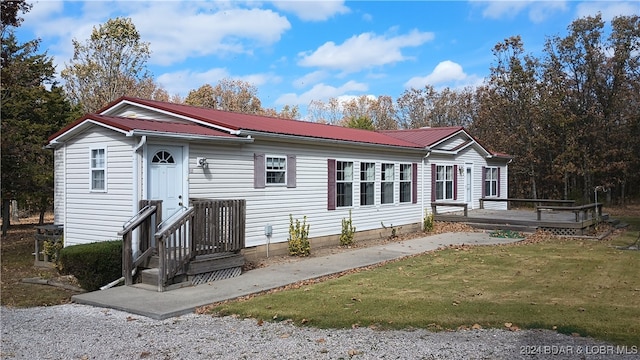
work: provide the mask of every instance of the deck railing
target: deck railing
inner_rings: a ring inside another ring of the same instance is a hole
[[[195,210],[192,206],[168,224],[164,224],[161,229],[156,232],[155,237],[157,244],[159,262],[158,269],[158,291],[163,291],[168,281],[179,273],[184,272],[186,266],[195,256],[194,228]]]
[[[139,204],[140,211],[123,225],[123,230],[118,233],[118,236],[122,236],[123,240],[123,274],[125,285],[133,285],[133,271],[146,260],[155,253],[155,245],[153,241],[153,236],[156,225],[161,217],[161,207],[162,201],[141,200]],[[138,229],[139,253],[134,260],[132,248],[133,236],[135,229]]]
[[[192,199],[191,204],[195,211],[195,232],[197,240],[195,246],[195,251],[196,255],[206,255],[229,252],[238,252],[245,247],[246,201],[242,199],[236,200]]]

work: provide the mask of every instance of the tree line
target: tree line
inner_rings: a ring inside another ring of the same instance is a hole
[[[575,20],[569,27],[567,36],[550,36],[540,58],[528,54],[519,36],[511,37],[493,47],[494,62],[489,76],[481,86],[458,89],[437,89],[429,85],[421,89],[407,89],[395,100],[387,95],[354,97],[348,100],[312,101],[308,106],[305,120],[373,130],[449,126],[464,126],[491,150],[510,154],[514,157],[509,174],[509,196],[533,198],[569,198],[589,202],[596,186],[605,186],[608,200],[622,203],[640,196],[640,32],[639,16],[616,17],[611,21],[609,35],[605,36],[605,23],[599,15]],[[39,49],[40,42],[37,38],[20,44],[13,32],[31,6],[23,0],[2,2],[2,52],[1,85],[2,107],[2,192],[3,228],[9,225],[8,202],[15,198],[24,206],[39,210],[42,217],[53,201],[53,160],[50,150],[43,149],[48,136],[85,113],[94,112],[122,95],[214,108],[229,111],[294,119],[301,119],[299,106],[285,106],[279,110],[263,107],[256,86],[242,80],[226,79],[191,90],[186,97],[171,95],[154,80],[146,66],[151,53],[149,44],[142,40],[130,18],[114,18],[96,27],[85,41],[73,40],[74,55],[59,74],[65,84],[56,83],[53,59]]]

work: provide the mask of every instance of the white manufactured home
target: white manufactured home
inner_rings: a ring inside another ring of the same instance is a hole
[[[337,239],[341,231],[341,220],[351,215],[358,232],[377,231],[386,226],[419,227],[434,202],[465,204],[471,209],[478,208],[481,197],[507,197],[508,156],[490,152],[461,127],[433,128],[376,132],[309,122],[227,112],[178,104],[123,97],[94,114],[88,114],[51,136],[48,145],[55,153],[55,223],[64,227],[64,246],[122,238],[119,234],[125,223],[138,213],[141,200],[162,200],[162,217],[166,219],[189,207],[192,199],[241,199],[245,201],[244,246],[248,251],[287,243],[290,217],[301,219],[306,216],[313,248],[314,239]],[[460,211],[458,206],[442,206],[438,211]],[[490,206],[506,208],[506,202],[492,202]]]

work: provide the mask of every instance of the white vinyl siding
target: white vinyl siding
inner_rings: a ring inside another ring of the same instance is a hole
[[[54,224],[63,225],[65,220],[65,183],[66,185],[65,176],[65,147],[63,146],[54,150]]]
[[[360,230],[381,229],[381,222],[399,226],[420,223],[422,216],[422,208],[420,204],[404,203],[400,206],[381,206],[378,193],[373,206],[360,206],[361,183],[359,177],[352,181],[353,195],[352,199],[354,206],[346,207],[337,207],[333,210],[327,210],[328,158],[353,164],[353,169],[360,169],[360,163],[376,163],[376,188],[379,184],[381,163],[397,164],[412,161],[418,162],[422,160],[420,154],[410,156],[399,154],[386,154],[365,149],[358,151],[347,149],[310,144],[285,146],[275,143],[263,141],[259,143],[240,146],[205,143],[193,143],[190,147],[190,197],[195,198],[230,199],[246,199],[246,243],[247,247],[265,244],[267,240],[264,234],[264,226],[270,224],[273,229],[272,243],[287,241],[290,213],[295,220],[307,215],[307,222],[310,226],[310,238],[340,234],[342,219],[348,217],[351,209],[354,225]],[[296,153],[297,171],[297,188],[274,187],[253,188],[254,154],[285,154]],[[195,168],[196,157],[206,157],[210,159],[216,159],[217,171],[206,173],[201,169]],[[396,186],[395,197],[399,196]]]
[[[66,144],[63,173],[65,180],[66,194],[64,222],[65,228],[65,246],[91,242],[118,239],[117,232],[122,228],[122,224],[132,216],[133,191],[132,158],[134,139],[101,127],[96,126],[88,130],[82,137],[78,137]],[[108,192],[91,192],[90,159],[90,148],[96,148],[97,143],[106,150],[105,166],[108,170],[106,178]]]

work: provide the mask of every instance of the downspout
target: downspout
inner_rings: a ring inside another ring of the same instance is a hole
[[[136,214],[139,210],[138,207],[140,196],[140,187],[139,164],[138,160],[139,156],[138,151],[146,144],[147,138],[146,136],[142,136],[138,144],[134,147],[132,155],[132,166],[133,188],[133,198],[132,205],[133,209],[132,214]],[[139,251],[139,240],[135,233],[132,242],[133,256],[136,256]]]
[[[137,213],[138,209],[138,203],[140,191],[140,186],[139,181],[140,179],[138,173],[138,150],[146,144],[147,138],[146,136],[142,136],[138,144],[134,147],[132,156],[133,158],[132,164],[133,162],[132,174],[134,178],[133,198],[134,198],[133,210],[133,214]]]

